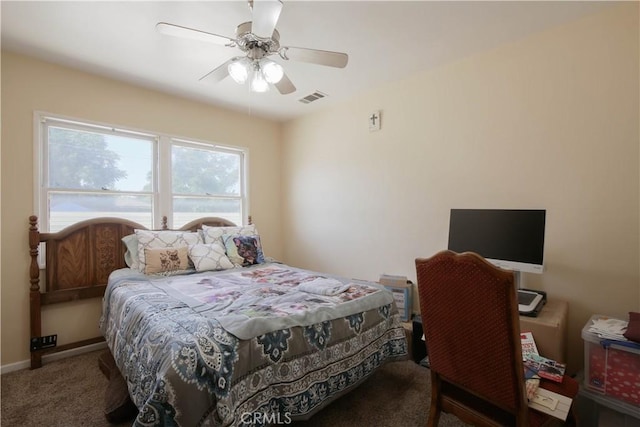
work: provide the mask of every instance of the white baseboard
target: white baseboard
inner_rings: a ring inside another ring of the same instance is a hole
[[[106,341],[97,343],[60,352],[42,356],[43,365],[50,362],[77,355],[89,352],[107,348]],[[30,360],[27,360],[0,366],[0,374],[4,374],[22,369],[26,369],[30,367]]]

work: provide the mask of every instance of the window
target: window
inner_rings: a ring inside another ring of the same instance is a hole
[[[70,120],[37,113],[36,118],[38,128],[36,156],[36,166],[39,173],[36,195],[41,230],[55,232],[77,222],[95,217],[112,216],[129,219],[149,228],[160,228],[162,216],[167,216],[169,228],[177,228],[194,219],[205,216],[219,216],[241,225],[246,215],[246,191],[245,166],[246,152],[241,149],[175,138],[171,136],[141,132]]]
[[[209,214],[226,218],[237,224],[242,224],[242,173],[243,169],[242,156],[236,151],[231,151],[220,149],[213,150],[209,147],[191,144],[185,141],[173,140],[171,146],[172,194],[173,217],[174,223],[185,224],[195,219]]]

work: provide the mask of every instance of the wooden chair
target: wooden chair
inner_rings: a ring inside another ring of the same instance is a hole
[[[443,251],[428,259],[415,259],[421,313],[431,372],[431,403],[428,426],[437,426],[442,411],[456,415],[461,421],[477,426],[540,426],[560,420],[529,408],[527,402],[521,348],[518,306],[513,273],[497,268],[475,253],[458,254],[450,251]],[[563,383],[545,382],[542,387],[574,399],[579,387],[576,381],[565,375]],[[570,416],[575,421],[573,410]]]

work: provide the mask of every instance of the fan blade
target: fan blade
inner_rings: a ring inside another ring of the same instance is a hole
[[[280,93],[284,95],[296,91],[296,88],[290,80],[286,75],[287,74],[283,74],[283,76],[280,81],[274,84]]]
[[[220,82],[229,75],[228,71],[228,67],[230,63],[231,63],[238,58],[231,58],[198,80],[214,83]]]
[[[348,55],[345,53],[312,49],[293,47],[282,47],[279,52],[279,55],[284,59],[304,62],[339,68],[345,68],[348,62]]]
[[[163,22],[159,22],[156,26],[157,31],[163,34],[178,37],[198,40],[223,45],[234,44],[235,40],[227,37],[190,28]]]
[[[253,0],[253,15],[252,28],[251,32],[255,35],[262,38],[271,38],[273,34],[283,6],[282,0]]]

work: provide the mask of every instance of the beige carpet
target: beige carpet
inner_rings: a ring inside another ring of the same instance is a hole
[[[108,426],[129,426],[131,422],[116,425],[107,423],[103,413],[104,391],[108,383],[98,368],[97,359],[101,350],[48,363],[38,370],[24,370],[1,375],[1,427],[25,426],[58,426],[62,427],[85,426],[97,427]],[[388,363],[353,392],[337,400],[307,421],[291,424],[297,427],[349,427],[353,426],[374,427],[421,427],[426,425],[429,396],[429,371],[410,361]],[[464,426],[455,418],[443,413],[439,426],[446,427]]]

